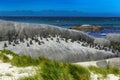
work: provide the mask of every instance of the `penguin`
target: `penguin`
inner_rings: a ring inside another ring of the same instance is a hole
[[[27,43],[27,47],[30,47],[29,43]]]
[[[42,42],[38,41],[38,44],[41,45],[41,43]]]
[[[4,43],[4,48],[8,47],[7,44],[8,43]]]
[[[45,38],[47,42],[48,40],[49,42],[48,38]]]
[[[32,40],[29,41],[30,45],[34,44],[33,43]]]
[[[41,42],[42,44],[46,44],[42,41]]]

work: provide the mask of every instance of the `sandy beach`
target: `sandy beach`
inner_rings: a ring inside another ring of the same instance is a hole
[[[1,60],[0,62],[0,80],[16,80],[22,77],[25,77],[30,76],[35,74],[35,67],[31,66],[30,67],[26,67],[22,68],[23,67],[17,67],[13,66],[9,63],[3,63]]]

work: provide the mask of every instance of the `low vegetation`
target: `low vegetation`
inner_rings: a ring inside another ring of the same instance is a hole
[[[38,57],[40,58],[34,58],[36,59],[29,57],[31,56],[19,55],[18,55],[9,50],[1,50],[0,52],[2,53],[0,55],[3,55],[1,56],[0,57],[1,60],[2,58],[2,61],[6,62],[4,61],[9,62],[13,65],[19,67],[23,67],[32,66],[36,66],[41,62],[43,58]],[[4,56],[8,54],[12,56],[14,57],[10,60],[7,56]]]
[[[36,75],[35,75],[28,77],[21,78],[20,80],[77,80],[75,79],[80,80],[89,80],[90,75],[90,71],[89,73],[88,69],[84,68],[80,66],[74,65],[68,63],[60,62],[55,61],[46,59],[44,58],[38,57],[40,58],[31,58],[30,56],[18,55],[8,50],[1,50],[0,52],[5,56],[7,54],[11,55],[12,56],[14,57],[10,60],[7,61],[9,62],[13,65],[19,67],[35,66],[38,66],[38,69],[36,71]]]
[[[12,74],[8,73],[6,73],[5,76],[12,76]]]
[[[115,68],[112,68],[108,66],[109,67],[103,68],[99,68],[94,66],[90,66],[89,69],[91,71],[94,73],[98,74],[102,74],[105,78],[108,74],[114,74],[116,75],[120,74],[120,73],[119,69]]]
[[[2,53],[0,53],[0,60],[4,62],[9,62],[9,58]]]
[[[97,74],[101,74],[106,76],[108,74],[120,74],[119,70],[115,68],[109,68],[111,67],[103,68],[99,68],[92,66],[88,67],[90,68],[85,68],[81,66],[69,64],[70,63],[60,62],[59,62],[51,60],[46,59],[41,57],[37,58],[31,58],[30,56],[18,55],[8,50],[1,50],[0,56],[0,60],[4,62],[8,62],[15,66],[20,67],[35,66],[37,66],[36,72],[37,73],[32,76],[20,78],[19,80],[90,80],[90,73],[91,71]],[[12,56],[14,57],[11,59],[9,59],[6,55],[8,54]]]

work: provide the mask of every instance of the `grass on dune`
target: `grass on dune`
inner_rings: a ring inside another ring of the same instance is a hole
[[[109,66],[105,68],[99,68],[94,66],[90,66],[89,69],[91,71],[97,74],[102,74],[105,78],[108,74],[112,74],[119,75],[120,74],[120,70],[114,67],[109,67]]]
[[[90,73],[87,69],[80,66],[74,65],[72,65],[68,63],[59,62],[53,61],[49,61],[49,64],[48,61],[44,61],[40,64],[41,68],[39,70],[40,73],[37,73],[41,76],[41,80],[89,80],[90,74]]]
[[[27,77],[23,77],[17,80],[41,80],[37,78],[39,77],[35,75]]]
[[[9,50],[3,49],[5,50],[0,50],[1,53],[10,55],[15,56],[16,56],[18,55],[13,52]]]
[[[60,62],[55,61],[46,59],[44,58],[38,57],[40,58],[31,58],[30,56],[18,55],[8,50],[2,50],[1,52],[5,54],[8,54],[13,56],[14,57],[10,60],[8,61],[13,65],[19,67],[35,66],[37,66],[38,67],[36,71],[36,74],[32,76],[26,77],[19,79],[20,80],[89,80],[90,75],[90,71],[89,73],[88,69],[85,68],[80,66],[74,65],[68,63]]]
[[[25,77],[18,80],[90,80],[90,73],[87,68],[84,68],[80,66],[74,65],[68,64],[70,63],[58,62],[49,60],[45,59],[45,60],[41,62],[38,66],[38,68],[36,72],[36,75],[31,76],[29,77]]]
[[[11,59],[11,64],[18,67],[22,67],[33,66],[37,66],[40,62],[40,58],[36,59],[22,55],[20,56],[14,56],[12,60]]]
[[[9,62],[13,65],[19,67],[35,66],[37,67],[36,72],[36,74],[32,76],[20,78],[19,80],[90,80],[90,73],[91,71],[97,74],[102,74],[103,76],[107,76],[107,74],[120,74],[120,71],[118,69],[114,68],[106,67],[108,68],[100,68],[92,66],[88,67],[90,68],[85,68],[81,66],[77,65],[75,65],[63,62],[59,62],[51,60],[46,59],[41,57],[37,58],[31,58],[30,56],[18,55],[8,50],[1,50],[0,56],[0,60],[4,61],[5,62]],[[13,56],[14,57],[10,60],[5,54],[8,54]]]
[[[2,53],[0,53],[0,60],[4,62],[9,62],[9,58]]]
[[[3,54],[0,54],[1,55],[3,56],[2,61],[6,61],[6,59],[8,63],[9,62],[13,65],[19,67],[23,67],[32,66],[36,66],[41,62],[43,58],[38,57],[40,58],[31,58],[30,56],[20,55],[16,54],[13,52],[9,50],[1,50],[0,52]],[[9,59],[7,56],[4,55],[8,55],[7,54],[11,55],[12,56],[14,57],[10,60]]]

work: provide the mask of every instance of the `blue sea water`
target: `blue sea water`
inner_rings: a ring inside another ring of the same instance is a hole
[[[6,16],[2,17],[1,15],[0,19],[6,20],[19,22],[32,23],[45,24],[49,24],[58,26],[64,28],[69,28],[71,27],[80,25],[85,24],[98,25],[102,26],[103,30],[99,32],[87,32],[88,34],[96,37],[104,37],[106,34],[111,33],[120,33],[120,18],[118,17],[31,17],[33,16],[24,17],[20,16],[22,17],[16,16],[9,17],[11,16],[7,17],[9,16],[5,17]]]

